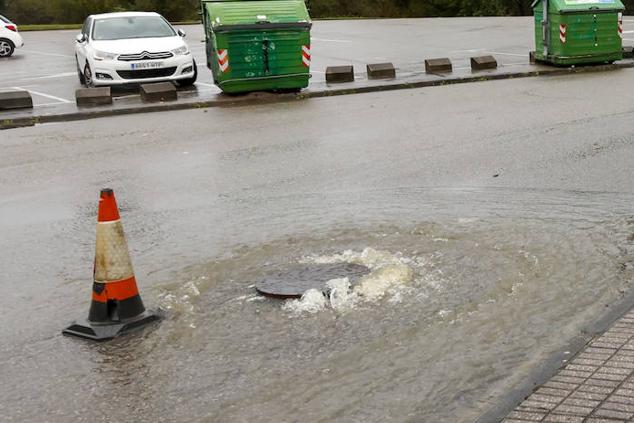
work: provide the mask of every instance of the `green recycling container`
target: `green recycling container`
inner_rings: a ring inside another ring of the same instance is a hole
[[[305,4],[303,0],[202,0],[202,11],[206,37],[207,64],[213,73],[214,81],[224,93],[236,93],[256,91],[298,90],[308,86],[310,75],[310,33],[312,22]]]
[[[532,6],[534,11],[535,23],[536,60],[557,65],[570,65],[613,62],[622,59],[622,15],[624,7],[620,0],[535,0]]]

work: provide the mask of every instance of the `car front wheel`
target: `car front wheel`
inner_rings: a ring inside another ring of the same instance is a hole
[[[92,72],[88,63],[87,63],[84,68],[83,76],[84,78],[84,85],[87,87],[92,87],[93,85],[93,79]]]
[[[78,77],[79,81],[81,85],[85,85],[86,81],[85,80],[84,74],[80,69],[78,61],[76,57],[76,62]]]
[[[0,57],[8,57],[12,56],[15,50],[15,46],[14,45],[10,40],[2,38],[0,38]]]

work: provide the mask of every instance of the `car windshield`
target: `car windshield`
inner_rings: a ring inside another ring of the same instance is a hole
[[[171,37],[176,35],[173,29],[162,17],[156,16],[138,16],[134,17],[125,17],[104,19],[95,21],[93,32],[93,40],[117,40],[124,39],[147,38]]]

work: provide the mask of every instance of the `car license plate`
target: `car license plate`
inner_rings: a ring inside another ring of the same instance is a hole
[[[163,62],[141,62],[139,63],[132,63],[131,66],[131,70],[138,70],[151,69],[162,68],[163,66]]]

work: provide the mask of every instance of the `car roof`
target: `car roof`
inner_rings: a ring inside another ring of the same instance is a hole
[[[117,12],[113,13],[109,13],[92,15],[90,17],[95,20],[113,18],[139,17],[148,16],[156,17],[160,17],[161,15],[155,12]]]

